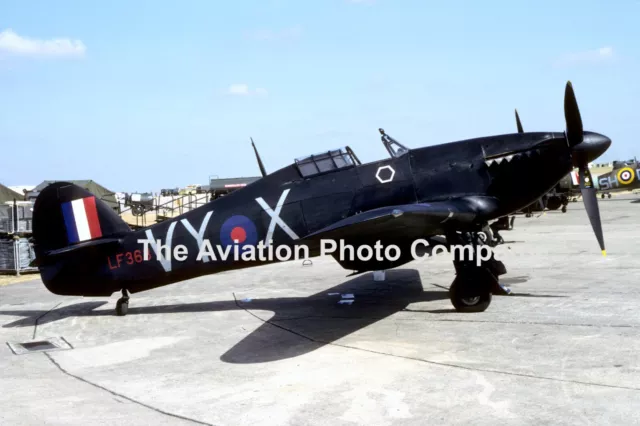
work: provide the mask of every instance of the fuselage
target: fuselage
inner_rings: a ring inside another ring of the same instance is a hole
[[[124,287],[135,292],[198,276],[267,263],[269,261],[234,261],[233,246],[255,245],[261,241],[269,242],[272,247],[293,246],[302,238],[349,216],[380,207],[453,199],[471,196],[495,197],[497,209],[488,216],[478,218],[478,222],[485,222],[505,215],[527,206],[547,192],[572,169],[572,154],[563,133],[540,132],[508,134],[467,140],[413,149],[399,156],[360,165],[353,165],[310,176],[302,176],[296,163],[270,174],[240,190],[170,220],[124,235],[119,248],[106,254],[93,265],[96,294],[110,294]],[[80,287],[86,295],[86,277],[78,277],[77,287],[66,283],[62,291],[55,282],[45,283],[52,292],[60,294],[80,294]],[[159,259],[157,255],[161,245],[169,248],[169,259]],[[215,256],[203,256],[203,243],[209,241]],[[220,249],[232,247],[226,261]],[[179,254],[174,251],[179,246],[185,247]],[[73,274],[61,274],[69,280]],[[145,260],[145,244],[148,252]]]

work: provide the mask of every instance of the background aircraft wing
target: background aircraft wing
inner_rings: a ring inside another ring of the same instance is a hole
[[[483,221],[497,210],[497,199],[490,197],[466,197],[457,199],[424,203],[389,206],[366,211],[346,218],[306,236],[303,240],[317,241],[323,239],[367,239],[367,237],[407,237],[436,235],[443,234],[446,229],[463,230]]]

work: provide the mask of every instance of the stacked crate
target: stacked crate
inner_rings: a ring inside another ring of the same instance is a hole
[[[33,271],[38,269],[29,265],[35,260],[35,255],[33,247],[32,228],[32,222],[33,202],[19,202],[15,201],[12,203],[0,204],[0,272],[8,272],[18,274],[22,272]]]

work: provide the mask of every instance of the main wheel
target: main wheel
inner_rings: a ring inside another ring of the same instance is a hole
[[[449,290],[450,300],[456,311],[468,313],[471,312],[483,312],[488,308],[492,299],[491,289],[487,283],[475,282],[474,275],[470,276],[466,274],[459,274],[453,282]],[[478,280],[483,280],[481,276],[477,276]]]
[[[116,315],[119,316],[124,316],[127,314],[128,310],[128,299],[121,298],[117,301],[116,306]]]
[[[607,196],[610,200],[611,197],[611,194],[609,194],[611,193],[607,194]]]
[[[483,243],[484,244],[492,246],[493,240],[493,231],[489,225],[485,225],[479,233],[478,231],[478,236]]]
[[[562,201],[560,197],[554,196],[548,198],[547,203],[547,208],[550,210],[557,210],[562,205]]]

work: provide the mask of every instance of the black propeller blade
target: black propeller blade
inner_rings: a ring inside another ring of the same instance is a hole
[[[267,173],[263,164],[261,158],[259,154],[252,138],[250,138],[256,157],[261,173],[263,177],[267,176]]]
[[[583,141],[583,126],[581,117],[574,91],[571,82],[569,81],[566,86],[565,93],[564,107],[566,126],[566,136],[570,147],[575,146]]]
[[[579,169],[579,183],[584,205],[592,227],[602,252],[603,256],[606,256],[602,226],[596,192],[591,174],[589,170],[586,156],[575,150],[573,154]],[[566,126],[566,139],[571,148],[583,142],[584,137],[582,120],[573,88],[571,82],[567,82],[564,103]]]
[[[521,122],[517,109],[515,109],[515,115],[518,133],[524,133],[523,127],[521,123]],[[539,209],[541,213],[539,214],[541,215],[543,214],[545,209],[545,205],[542,199],[543,198],[541,198],[537,200],[537,204]]]
[[[588,166],[579,168],[580,189],[582,194],[583,201],[592,227],[597,239],[603,255],[606,256],[606,252],[602,227],[596,192]]]
[[[517,109],[516,108],[515,113],[516,121],[518,133],[524,133],[522,125],[520,119]]]

